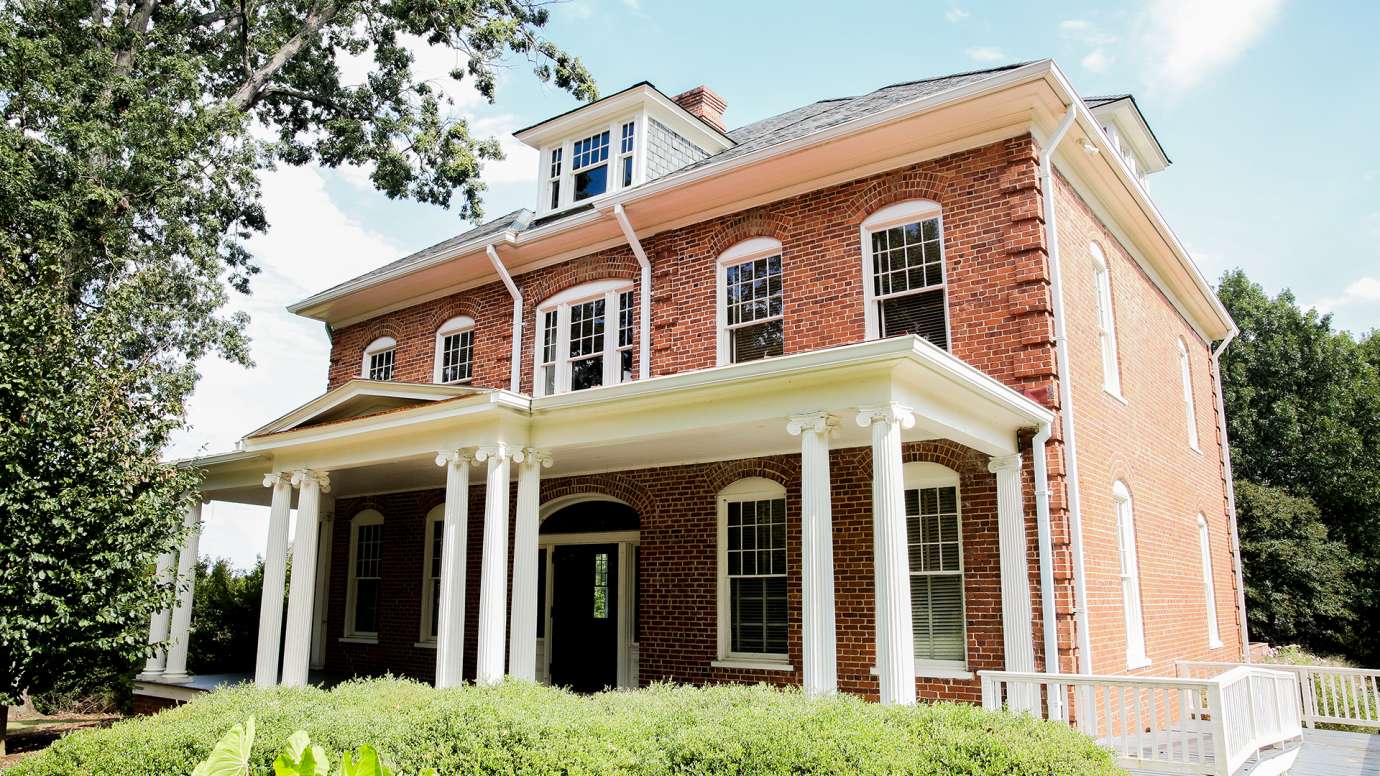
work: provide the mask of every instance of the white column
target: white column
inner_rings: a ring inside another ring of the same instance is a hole
[[[291,475],[286,472],[270,473],[264,477],[263,486],[272,488],[267,541],[265,552],[255,675],[255,684],[260,687],[270,687],[277,684],[281,641],[282,617],[288,538],[288,525],[292,492]]]
[[[446,467],[446,489],[444,513],[440,599],[438,610],[435,687],[440,688],[462,684],[463,668],[463,644],[465,612],[469,469],[473,457],[469,451],[458,450],[437,453],[436,465]]]
[[[294,538],[286,633],[284,644],[281,682],[284,686],[299,687],[306,685],[309,670],[316,569],[316,552],[322,493],[329,492],[330,487],[328,473],[306,469],[293,472],[292,483],[299,488],[298,512]]]
[[[525,448],[514,453],[513,460],[519,464],[516,520],[515,525],[512,592],[512,609],[509,640],[509,674],[518,679],[535,681],[538,581],[538,549],[540,468],[551,466],[551,458],[548,452],[529,448]]]
[[[150,622],[149,643],[157,647],[147,660],[141,677],[151,679],[160,677],[165,670],[167,651],[166,643],[170,631],[171,609],[165,607],[153,613]],[[156,579],[160,587],[171,585],[173,581],[174,557],[172,553],[159,554],[156,564]]]
[[[856,420],[861,427],[871,427],[873,468],[874,589],[877,663],[881,703],[891,705],[914,705],[916,701],[915,674],[907,535],[905,524],[901,442],[901,429],[914,426],[914,417],[909,408],[896,404],[883,407],[861,409]]]
[[[1021,455],[1015,454],[991,459],[987,469],[996,475],[1003,634],[1006,671],[1034,672],[1034,662],[1032,608],[1028,576],[1027,549],[1022,481]],[[1037,685],[1011,687],[1008,703],[1012,709],[1039,712],[1039,691]]]
[[[491,686],[501,682],[504,674],[505,630],[507,611],[507,584],[510,451],[504,444],[479,447],[475,460],[487,462],[485,514],[481,570],[476,676],[477,684]]]
[[[829,459],[829,438],[838,422],[833,416],[823,412],[791,417],[787,426],[788,433],[801,436],[801,467],[802,633],[803,689],[812,697],[837,693],[837,666],[832,529],[831,483]]]
[[[199,536],[202,505],[199,495],[196,500],[185,509],[184,524],[187,533],[178,561],[177,583],[179,588],[178,598],[171,617],[170,641],[163,680],[181,681],[189,678],[186,667],[193,605],[195,573],[198,556]]]

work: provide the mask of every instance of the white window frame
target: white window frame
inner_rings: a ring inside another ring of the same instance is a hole
[[[1209,649],[1215,649],[1223,647],[1217,615],[1210,535],[1205,514],[1199,513],[1197,519],[1199,534],[1207,618]]]
[[[731,364],[731,333],[733,329],[760,324],[776,320],[784,320],[784,300],[785,278],[784,255],[781,242],[772,238],[758,237],[742,241],[729,248],[718,257],[716,269],[716,363],[720,366]],[[727,322],[727,268],[774,255],[782,255],[782,273],[783,307],[782,314],[760,319],[730,327]]]
[[[912,572],[907,566],[907,580],[916,575],[947,576],[958,576],[960,580],[963,630],[964,658],[960,660],[938,660],[915,658],[916,675],[926,677],[954,677],[963,678],[968,676],[967,602],[962,491],[958,472],[935,462],[910,462],[903,465],[903,491],[932,488],[953,487],[955,491],[955,502],[958,518],[958,541],[959,567],[957,572]]]
[[[383,514],[374,509],[365,509],[354,516],[351,521],[348,566],[348,578],[346,601],[344,641],[356,641],[368,643],[377,643],[379,631],[361,631],[355,628],[355,609],[357,594],[357,561],[358,543],[360,528],[367,525],[384,525],[386,521]],[[382,558],[380,564],[380,593],[382,586]]]
[[[473,378],[473,357],[474,347],[473,334],[476,324],[472,318],[462,315],[447,320],[436,332],[435,339],[433,381],[438,384],[443,384],[442,378],[444,365],[444,341],[449,336],[461,334],[467,331],[471,332],[471,341],[470,376],[456,380],[448,381],[444,384],[463,384],[471,382]]]
[[[786,499],[786,488],[780,483],[762,477],[748,477],[733,482],[717,494],[717,659],[711,663],[713,667],[764,670],[794,671],[794,667],[790,665],[788,653],[745,653],[732,651],[730,588],[728,570],[728,503],[733,502]],[[788,547],[791,521],[788,513],[786,517]],[[789,595],[789,568],[786,575]]]
[[[1099,344],[1103,376],[1103,388],[1109,394],[1119,399],[1124,399],[1120,372],[1114,308],[1109,264],[1100,246],[1096,243],[1089,243],[1089,252],[1093,261],[1093,280]]]
[[[390,350],[396,351],[397,342],[393,337],[384,336],[373,340],[365,349],[362,356],[360,376],[366,379],[375,379],[370,377],[370,363],[373,356],[378,355]],[[388,380],[392,380],[397,372],[396,352],[394,352],[394,359],[392,369]]]
[[[444,504],[438,504],[429,511],[424,522],[424,547],[422,571],[422,604],[418,644],[429,646],[436,644],[437,636],[431,634],[433,600],[434,596],[439,595],[439,589],[433,590],[433,581],[442,577],[432,577],[431,572],[434,557],[433,534],[436,524],[444,525]]]
[[[1201,452],[1200,448],[1195,405],[1193,393],[1192,368],[1185,340],[1181,337],[1176,340],[1178,356],[1186,423],[1187,440],[1190,448],[1196,452]]]
[[[1115,512],[1120,584],[1125,625],[1127,669],[1135,669],[1150,665],[1146,644],[1135,530],[1134,509],[1131,493],[1122,480],[1113,484],[1113,499]]]
[[[561,142],[541,149],[539,185],[539,212],[543,215],[564,210],[576,205],[594,202],[614,192],[637,185],[643,180],[645,165],[646,128],[647,124],[645,111],[622,115],[606,124],[593,125],[572,134]],[[604,193],[578,201],[574,200],[574,144],[606,131],[609,132],[608,184]],[[633,151],[624,154],[621,149],[622,127],[630,123],[634,125]],[[633,157],[633,179],[629,187],[622,184],[622,159],[627,156]],[[560,171],[552,176],[552,153],[558,150],[561,154]],[[555,206],[551,206],[551,185],[558,181],[560,188]]]
[[[620,351],[635,347],[637,331],[634,326],[634,345],[620,347],[618,343],[619,329],[619,306],[621,293],[634,289],[634,281],[630,279],[605,279],[581,284],[567,289],[545,300],[536,307],[533,342],[532,371],[534,396],[547,396],[541,375],[545,314],[553,310],[557,312],[556,337],[556,373],[555,388],[552,395],[570,392],[570,311],[572,306],[603,299],[605,303],[605,318],[603,348],[604,359],[603,386],[615,385],[621,382]],[[633,301],[634,309],[637,303],[635,294]]]
[[[883,299],[937,290],[942,291],[944,300],[945,334],[948,350],[952,351],[953,342],[951,328],[950,297],[948,293],[946,240],[942,206],[931,200],[918,199],[896,203],[874,212],[863,221],[860,230],[864,305],[865,339],[881,339],[880,304]],[[915,289],[882,297],[877,297],[871,234],[894,227],[926,220],[937,217],[940,237],[940,248],[941,284]]]

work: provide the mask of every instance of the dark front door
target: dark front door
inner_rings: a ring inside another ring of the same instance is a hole
[[[552,629],[551,684],[583,692],[596,692],[616,685],[618,630],[617,608],[618,544],[558,546],[554,549],[553,562]]]

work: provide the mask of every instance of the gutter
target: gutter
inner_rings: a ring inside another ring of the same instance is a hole
[[[1078,115],[1081,101],[1075,99],[1068,107],[1063,120],[1040,152],[1039,173],[1051,285],[1051,301],[1054,320],[1056,355],[1056,375],[1059,385],[1059,412],[1062,441],[1064,446],[1066,497],[1069,515],[1070,547],[1072,557],[1079,664],[1079,673],[1093,674],[1088,613],[1079,485],[1071,373],[1062,294],[1062,277],[1056,221],[1052,167],[1052,158],[1057,147]]]
[[[1052,433],[1052,425],[1048,422],[1043,422],[1031,442],[1038,540],[1042,633],[1045,673],[1050,674],[1061,673],[1061,667],[1058,655],[1058,644],[1054,590],[1052,535],[1049,504],[1051,492],[1049,487],[1046,444]],[[1052,690],[1048,694],[1049,719],[1064,719],[1063,703],[1064,695],[1062,691]]]
[[[612,211],[639,263],[641,270],[640,288],[639,335],[639,380],[647,380],[650,370],[650,330],[652,273],[650,262],[628,219],[621,203],[614,203]]]
[[[523,297],[492,244],[488,244],[484,248],[496,271],[513,299],[511,364],[510,389],[512,393],[520,393],[520,369],[523,320]]]
[[[1220,356],[1240,332],[1235,326],[1212,352],[1212,357],[1220,441],[1219,445],[1224,477],[1232,544],[1234,549],[1233,562],[1237,593],[1237,603],[1239,614],[1239,629],[1243,663],[1251,663],[1250,647],[1244,589],[1243,570],[1234,485],[1234,478],[1226,424],[1226,411],[1222,384]]]

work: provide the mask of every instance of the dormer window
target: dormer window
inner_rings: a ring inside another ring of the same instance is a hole
[[[578,202],[604,193],[608,187],[608,157],[610,132],[605,131],[575,142],[573,150],[571,168],[574,178],[574,187],[573,200]]]
[[[621,179],[621,186],[625,187],[633,185],[634,174],[635,130],[636,126],[635,122],[627,122],[622,125],[620,144],[619,167]]]

